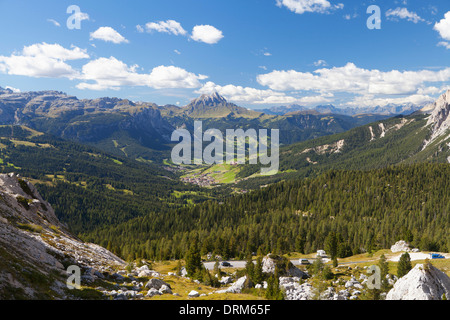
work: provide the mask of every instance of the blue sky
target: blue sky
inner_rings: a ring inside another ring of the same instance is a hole
[[[353,0],[229,0],[74,1],[49,0],[45,1],[0,0],[0,86],[27,91],[55,89],[83,98],[110,96],[157,103],[185,105],[200,94],[217,91],[231,101],[250,108],[263,108],[267,106],[297,104],[309,106],[328,104],[357,107],[412,103],[423,104],[435,98],[449,87],[450,75],[450,2],[446,0],[357,1]],[[371,4],[380,7],[381,29],[369,29],[366,24],[370,16],[366,11]],[[67,9],[74,4],[81,10],[76,16],[81,28],[69,29],[67,23],[76,12]]]

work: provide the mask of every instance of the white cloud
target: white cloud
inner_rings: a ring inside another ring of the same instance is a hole
[[[71,49],[67,49],[58,44],[49,44],[45,43],[39,44],[35,44],[25,47],[22,52],[24,56],[44,56],[49,58],[58,59],[63,61],[72,60],[84,59],[89,58],[89,55],[87,54],[85,49],[81,49],[75,46],[72,46]]]
[[[145,31],[143,27],[140,25],[136,25],[136,28],[139,33],[143,33]]]
[[[326,66],[328,65],[326,61],[324,60],[319,60],[317,61],[316,61],[312,64],[315,64],[313,65],[317,67],[322,66]]]
[[[355,100],[350,101],[345,104],[346,106],[357,107],[371,107],[391,105],[400,105],[413,104],[421,106],[425,105],[436,100],[427,95],[415,94],[410,96],[395,98],[378,98],[373,95],[369,95],[359,96],[354,99]]]
[[[224,37],[222,31],[221,31],[214,27],[210,25],[198,25],[193,28],[191,38],[196,41],[201,42],[203,42],[209,44],[215,44],[217,43]]]
[[[266,56],[272,56],[272,54],[268,52],[264,52],[263,55]]]
[[[9,89],[10,90],[14,92],[12,93],[20,93],[21,91],[21,90],[10,86],[6,86],[5,89]]]
[[[284,6],[293,12],[298,14],[302,14],[306,12],[310,12],[325,13],[329,12],[332,10],[341,9],[345,6],[341,3],[334,5],[329,2],[330,1],[324,0],[276,0],[276,4],[280,7]]]
[[[450,43],[445,41],[442,41],[438,43],[438,46],[441,46],[445,47],[445,48],[450,50]]]
[[[345,20],[350,20],[358,17],[359,15],[356,13],[352,14],[354,15],[348,14],[346,14],[343,16]]]
[[[450,67],[439,71],[420,70],[422,71],[402,71],[394,70],[385,72],[374,69],[370,70],[359,68],[351,62],[343,67],[324,68],[316,70],[312,73],[308,72],[299,72],[294,70],[282,71],[275,70],[270,73],[259,75],[257,78],[258,83],[273,90],[286,91],[290,90],[324,92],[343,92],[359,94],[411,95],[415,93],[428,82],[434,83],[448,81],[450,80]]]
[[[147,32],[151,32],[153,31],[167,33],[175,35],[186,35],[187,31],[183,29],[180,23],[176,21],[172,20],[166,20],[168,21],[150,22],[145,25],[145,27]]]
[[[175,66],[159,66],[154,68],[150,74],[141,74],[137,72],[138,65],[129,66],[114,57],[108,58],[101,58],[91,61],[82,67],[82,76],[85,81],[91,81],[95,82],[84,82],[77,85],[78,89],[103,90],[110,89],[117,90],[124,86],[142,86],[151,87],[156,89],[175,88],[197,88],[201,86],[200,80],[208,78],[202,75],[197,75]]]
[[[445,40],[446,40],[450,41],[450,11],[445,14],[444,19],[441,20],[435,24],[434,29],[434,30],[438,31],[441,37]]]
[[[421,18],[418,14],[414,12],[410,12],[407,8],[402,8],[398,7],[395,9],[390,9],[386,12],[386,16],[387,18],[392,20],[396,18],[405,19],[413,23],[424,22],[425,20]]]
[[[174,52],[179,55],[181,55],[181,52],[179,50],[175,49]]]
[[[67,49],[58,44],[51,44],[43,43],[24,47],[20,54],[13,54],[9,57],[5,56],[0,56],[0,71],[13,75],[19,75],[33,77],[46,77],[57,78],[66,77],[72,79],[76,78],[80,75],[69,65],[64,61],[84,59],[89,57],[85,50],[72,46],[71,49]]]
[[[90,39],[93,40],[95,39],[100,40],[107,42],[111,42],[117,44],[124,43],[128,43],[129,41],[122,36],[122,35],[112,28],[110,27],[101,27],[94,32],[90,33]]]
[[[271,90],[261,90],[253,88],[231,85],[220,86],[212,82],[208,82],[195,93],[202,94],[210,94],[217,92],[225,97],[230,101],[237,103],[262,104],[290,104],[298,102],[297,98],[288,96],[282,92],[278,92]]]
[[[54,25],[54,26],[59,27],[61,26],[60,23],[53,19],[48,19],[46,20]]]

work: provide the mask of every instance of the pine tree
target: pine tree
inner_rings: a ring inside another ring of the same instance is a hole
[[[397,276],[400,278],[407,274],[412,268],[411,259],[410,260],[410,256],[407,252],[401,255],[397,268]]]
[[[250,252],[247,256],[246,264],[245,267],[245,271],[247,276],[249,280],[254,281],[254,273],[255,265],[253,264],[252,257],[251,253]]]
[[[334,259],[336,256],[337,258],[338,248],[338,242],[336,234],[333,232],[331,232],[327,237],[325,241],[325,248],[326,252],[330,255],[331,259]]]
[[[253,279],[255,284],[262,284],[262,283],[264,279],[263,269],[262,258],[261,256],[258,256],[256,262],[256,264],[254,270],[254,277]]]
[[[198,240],[194,239],[193,243],[192,243],[188,252],[187,251],[186,260],[186,269],[187,273],[190,277],[194,277],[202,268],[202,264],[199,246],[198,245]]]
[[[383,291],[387,291],[389,288],[389,283],[386,277],[388,275],[389,271],[389,266],[387,262],[386,258],[383,253],[380,258],[378,264],[379,268],[380,266],[381,275],[380,273],[381,279],[381,288]]]

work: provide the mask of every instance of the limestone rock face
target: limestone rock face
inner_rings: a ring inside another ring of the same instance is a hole
[[[393,253],[400,252],[406,252],[411,251],[409,245],[406,241],[402,240],[399,241],[398,241],[393,245],[391,246],[391,250]]]
[[[276,266],[278,266],[278,270],[280,275],[284,275],[293,277],[306,278],[307,274],[302,271],[294,266],[291,262],[287,261],[287,259],[276,255],[269,254],[263,258],[262,262],[263,264],[262,268],[264,273],[269,273],[274,274]]]
[[[386,296],[386,300],[441,300],[444,293],[447,298],[450,296],[450,279],[446,274],[430,264],[426,265],[422,264],[418,264],[406,275],[398,280]]]
[[[22,297],[29,299],[37,298],[43,281],[48,286],[43,293],[52,292],[51,298],[64,298],[65,294],[62,289],[66,287],[67,275],[66,267],[70,265],[76,265],[85,272],[81,279],[86,282],[91,282],[97,278],[101,277],[103,272],[112,272],[115,267],[125,267],[125,262],[107,250],[95,244],[84,243],[69,232],[64,224],[58,220],[51,205],[44,200],[33,185],[16,174],[0,174],[0,260],[4,263],[0,269],[0,299],[9,297],[11,290],[23,292]],[[24,272],[34,274],[36,278],[42,278],[41,283],[35,284],[27,281]]]
[[[431,136],[429,140],[425,142],[425,147],[432,142],[443,135],[449,134],[450,126],[450,90],[449,90],[441,96],[439,98],[436,102],[423,109],[431,110],[431,114],[428,119],[427,126],[431,126]]]

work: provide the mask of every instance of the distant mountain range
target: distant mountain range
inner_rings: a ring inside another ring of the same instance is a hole
[[[311,108],[295,104],[287,106],[278,106],[265,109],[255,110],[272,115],[287,115],[299,113],[306,114],[338,114],[352,116],[363,114],[374,114],[390,116],[401,115],[409,115],[419,110],[424,106],[422,106],[409,103],[404,105],[398,105],[390,104],[383,106],[370,107],[350,108],[349,107],[343,108],[338,108],[332,105],[321,105]]]
[[[201,96],[183,108],[173,105],[159,106],[153,103],[139,102],[116,98],[80,99],[58,91],[18,92],[0,88],[0,125],[23,125],[38,131],[66,139],[89,144],[115,155],[120,155],[144,161],[159,161],[168,156],[171,143],[171,133],[177,128],[184,127],[192,131],[194,120],[204,121],[204,129],[213,128],[221,130],[237,128],[272,129],[279,129],[281,143],[287,144],[345,131],[355,127],[388,117],[387,115],[363,114],[352,116],[336,113],[330,108],[326,115],[322,112],[293,112],[283,115],[271,115],[241,107],[229,102],[217,93]]]
[[[304,177],[329,170],[363,170],[383,168],[393,165],[429,162],[438,163],[450,163],[450,89],[433,103],[428,105],[409,116],[398,116],[378,121],[355,128],[342,133],[322,137],[285,146],[280,151],[280,175],[252,182],[255,187],[266,183],[284,179]],[[253,176],[260,169],[255,166],[246,166],[240,173],[241,178]],[[250,184],[245,179],[242,184]]]

